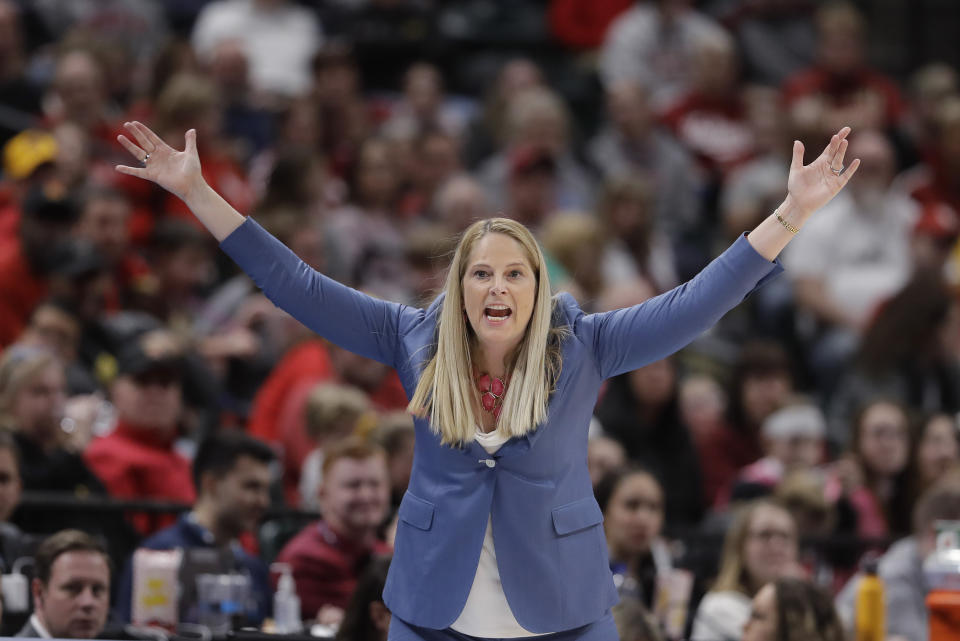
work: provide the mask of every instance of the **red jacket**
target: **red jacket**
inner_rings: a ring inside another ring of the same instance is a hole
[[[34,308],[48,295],[48,280],[35,276],[23,252],[21,242],[15,242],[4,243],[0,255],[0,348],[8,346],[17,340],[24,329]]]
[[[191,475],[190,462],[172,449],[172,437],[157,438],[155,432],[130,426],[119,421],[116,428],[110,435],[94,439],[86,449],[84,456],[88,466],[103,482],[112,497],[127,499],[151,499],[192,505],[196,497]],[[139,513],[131,516],[134,525],[142,535],[148,535],[175,522],[177,516]]]
[[[290,564],[298,595],[301,600],[301,617],[306,620],[315,618],[321,607],[329,604],[346,610],[360,575],[371,558],[376,555],[390,554],[391,548],[381,540],[368,547],[351,538],[338,535],[324,521],[317,521],[307,526],[288,543],[276,558],[277,562]],[[276,586],[276,577],[272,580]]]

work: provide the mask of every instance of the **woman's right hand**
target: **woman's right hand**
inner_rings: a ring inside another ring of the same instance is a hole
[[[169,146],[154,132],[138,121],[124,123],[124,128],[137,142],[120,133],[118,140],[143,167],[137,167],[118,165],[115,170],[125,174],[152,181],[185,201],[193,190],[204,184],[199,157],[196,146],[196,130],[190,129],[185,136],[185,151],[178,151]]]

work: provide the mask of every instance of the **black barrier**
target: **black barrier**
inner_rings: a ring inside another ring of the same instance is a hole
[[[190,505],[174,502],[141,499],[137,500],[119,499],[97,495],[78,496],[70,493],[35,491],[24,491],[18,508],[81,511],[98,511],[111,514],[115,513],[138,512],[157,514],[177,514],[190,510]],[[271,507],[266,511],[264,519],[283,518],[301,518],[305,520],[316,519],[320,516],[318,512],[301,510],[285,507]]]

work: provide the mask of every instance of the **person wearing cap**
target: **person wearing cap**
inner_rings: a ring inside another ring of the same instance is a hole
[[[811,469],[821,463],[825,445],[826,421],[822,411],[814,403],[800,402],[782,408],[774,412],[763,422],[761,433],[766,456],[743,468],[734,483],[731,493],[737,495],[745,491],[745,486],[771,491],[785,476],[792,472]]]
[[[19,222],[18,237],[0,252],[0,347],[5,347],[16,340],[24,328],[35,306],[48,295],[49,287],[49,278],[57,265],[57,252],[69,238],[70,230],[77,217],[77,208],[63,185],[55,181],[48,181],[27,190],[22,202],[23,214]]]
[[[49,131],[38,129],[26,129],[9,139],[3,146],[3,175],[5,179],[13,181],[24,182],[34,176],[37,171],[51,165],[56,161],[59,149],[55,138]]]
[[[111,496],[128,499],[151,499],[190,504],[196,499],[188,461],[173,448],[183,407],[181,383],[183,372],[183,358],[166,342],[167,336],[162,332],[150,332],[120,349],[117,359],[117,376],[110,386],[110,398],[116,410],[116,426],[112,432],[91,442],[83,454],[88,465],[105,484]],[[134,514],[133,524],[141,534],[149,534],[174,521],[170,515]]]

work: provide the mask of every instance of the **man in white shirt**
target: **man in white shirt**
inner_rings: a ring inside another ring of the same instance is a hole
[[[38,548],[35,556],[36,575],[32,583],[34,611],[28,622],[15,636],[41,638],[95,638],[103,630],[107,617],[110,587],[110,570],[105,548],[98,540],[79,530],[63,530],[47,538]]]
[[[896,164],[891,143],[879,132],[859,132],[850,142],[849,157],[862,160],[858,175],[850,182],[849,189],[825,207],[823,213],[805,227],[785,253],[783,261],[794,286],[799,309],[815,319],[823,331],[813,349],[814,368],[830,368],[852,354],[862,330],[872,318],[877,306],[901,288],[911,274],[910,239],[917,208],[907,196],[890,188]]]
[[[314,13],[288,0],[219,0],[208,5],[201,11],[192,34],[192,44],[201,61],[209,61],[217,46],[227,40],[235,40],[241,43],[249,61],[251,81],[254,88],[262,93],[287,97],[302,95],[309,89],[311,81],[311,60],[322,44],[321,28]]]

